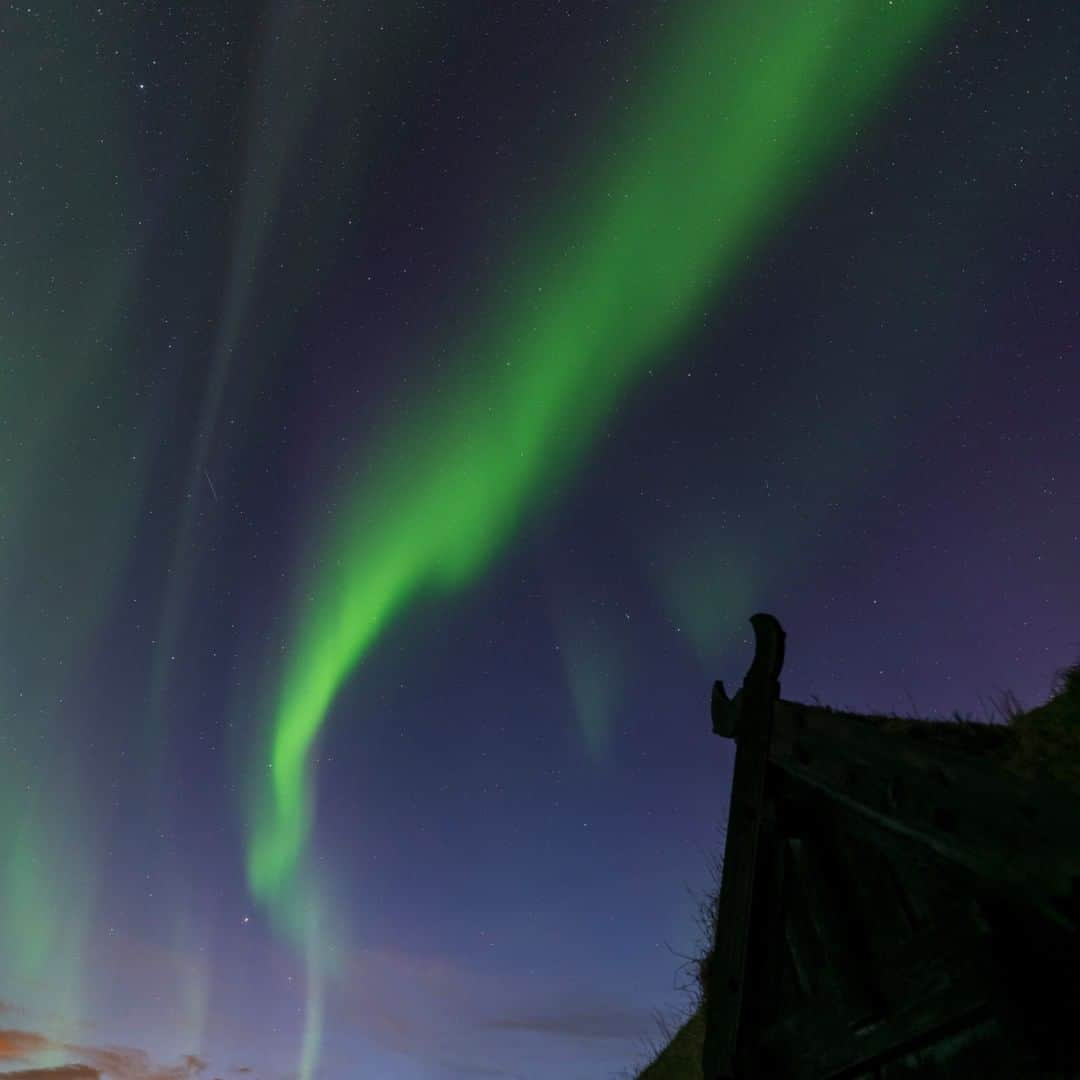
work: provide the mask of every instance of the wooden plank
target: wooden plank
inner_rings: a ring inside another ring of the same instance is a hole
[[[807,871],[801,850],[801,838],[789,837],[785,842],[785,856],[788,862],[789,904],[785,921],[785,934],[802,979],[805,983],[807,996],[818,998],[833,989],[824,985],[823,974],[827,969],[827,953],[823,930],[813,915],[811,905],[803,901]]]
[[[878,976],[883,995],[894,1009],[912,997],[927,994],[936,988],[963,978],[969,972],[983,1002],[990,999],[994,973],[991,947],[986,934],[973,920],[959,917],[942,922],[906,941],[890,944],[880,943],[878,953]]]
[[[1000,901],[995,895],[980,897],[980,910],[988,929],[996,976],[990,987],[1004,1031],[1013,1042],[1030,1046],[1039,1064],[1037,1075],[1080,1077],[1080,985],[1076,979],[1080,966],[1080,935],[1065,934],[1029,907]]]
[[[706,1080],[780,1075],[818,1080],[883,1080],[888,1076],[925,1075],[952,1080],[972,1072],[988,1076],[1031,1075],[1037,1050],[1040,1064],[1072,1062],[1080,1005],[1064,987],[1054,993],[1055,1011],[1034,988],[1054,970],[1064,984],[1080,962],[1080,846],[1072,839],[1080,819],[1080,798],[1056,784],[1028,784],[996,763],[904,731],[886,731],[873,718],[781,701],[778,678],[783,657],[784,632],[771,616],[756,615],[754,661],[734,701],[716,684],[712,709],[713,731],[738,742],[714,952],[706,976],[705,1043],[701,1058]]]
[[[863,954],[863,943],[859,938],[860,930],[844,891],[845,883],[837,878],[835,866],[830,862],[824,837],[811,839],[788,838],[794,878],[801,896],[793,898],[792,916],[801,905],[809,912],[815,935],[823,947],[823,962],[817,977],[819,989],[833,999],[830,1010],[859,1023],[878,1014],[880,1009],[867,956]]]
[[[726,1080],[734,1075],[740,1027],[742,1023],[751,921],[774,704],[779,696],[779,673],[782,665],[784,634],[774,617],[758,613],[751,618],[756,644],[754,659],[737,696],[738,737],[724,857],[724,866],[717,912],[717,939],[708,971],[705,990],[706,1033],[702,1059],[705,1080]]]
[[[1015,926],[989,917],[986,882],[920,844],[883,829],[865,816],[831,805],[824,794],[816,806],[804,799],[803,813],[818,826],[828,820],[833,852],[848,863],[852,895],[858,895],[861,914],[869,918],[875,983],[887,1003],[885,1031],[896,1027],[898,1016],[922,1023],[911,1013],[911,1002],[944,1001],[955,1007],[960,982],[1008,1027],[1008,1041],[990,1055],[1003,1071],[985,1075],[1065,1075],[1063,1061],[1080,1068],[1080,1053],[1073,1052],[1061,1036],[1080,1020],[1080,992],[1074,1005],[1067,1004],[1073,973],[1080,969],[1080,940],[1041,919],[1029,905],[1017,905]],[[912,935],[895,934],[898,923],[893,917],[876,927],[873,921],[888,905],[874,899],[875,882],[861,881],[857,867],[868,851],[888,852],[882,865],[895,865],[919,903],[921,928]],[[808,1021],[802,1032],[816,1032],[823,1023],[835,1046],[842,1046],[847,1035],[837,1023],[838,1001],[821,999],[816,1005],[821,1018]],[[978,1046],[957,1052],[957,1064],[936,1066],[926,1074],[952,1080],[965,1074],[971,1062],[984,1060],[984,1050]],[[913,1043],[926,1038],[926,1033],[893,1031],[893,1037]],[[1054,1022],[1040,1026],[1031,1021],[1054,1013],[1051,1002],[1060,1006]],[[1045,1072],[1046,1062],[1030,1058],[1035,1046],[1058,1071]],[[1024,963],[999,967],[1011,949]],[[842,1068],[840,1075],[855,1080],[851,1069],[861,1069],[866,1060]],[[807,1075],[824,1076],[819,1059]],[[901,1051],[887,1046],[879,1060]],[[789,777],[789,797],[800,782]],[[1016,1004],[1036,1002],[1033,1008],[1016,1010]]]
[[[1077,898],[1080,893],[1080,848],[1074,837],[1080,817],[1080,798],[1054,785],[1031,786],[994,765],[944,747],[919,743],[882,731],[852,715],[781,701],[775,707],[769,757],[780,768],[883,827],[920,843],[944,858],[996,884],[1018,898],[1035,905],[1061,927],[1078,930]]]
[[[872,1024],[855,1028],[826,1004],[789,1015],[763,1033],[763,1047],[784,1070],[782,1076],[818,1078],[851,1074],[870,1069],[902,1053],[905,1047],[926,1041],[934,1032],[983,1020],[990,1014],[985,983],[985,961],[962,952],[942,966],[913,968],[901,993],[903,998],[892,1010]]]
[[[925,845],[903,834],[884,828],[875,820],[838,803],[830,803],[840,834],[853,837],[859,851],[871,849],[878,853],[882,887],[893,887],[913,934],[921,932],[956,910],[970,910],[974,890],[979,880],[969,869],[950,861]],[[818,791],[818,799],[828,802],[828,796]]]
[[[909,898],[909,890],[904,884],[888,856],[879,845],[846,828],[843,818],[838,816],[829,822],[833,838],[832,850],[841,867],[865,936],[867,950],[876,959],[881,945],[901,943],[911,938],[919,926],[918,917]]]
[[[774,1020],[781,1006],[781,989],[790,959],[790,952],[786,938],[786,913],[790,906],[792,890],[784,842],[779,830],[779,823],[773,819],[769,833],[769,864],[771,872],[766,887],[768,920],[762,936],[765,944],[764,953],[760,961],[761,979],[756,991],[761,999],[762,1008],[754,1022],[756,1026]],[[796,968],[795,979],[800,978]]]
[[[1038,1074],[1025,1066],[1025,1061],[1004,1039],[996,1018],[991,1017],[974,1024],[962,1025],[958,1030],[941,1032],[925,1046],[914,1048],[885,1062],[876,1071],[875,1080],[970,1080],[973,1076],[983,1080],[1015,1080],[1019,1077],[1032,1077]]]
[[[758,851],[758,864],[747,944],[743,1007],[735,1048],[734,1075],[738,1077],[768,1075],[760,1059],[760,1048],[756,1033],[779,1017],[778,992],[784,958],[783,943],[785,866],[778,828],[775,801],[769,792],[770,782],[776,771],[770,768],[767,776]]]

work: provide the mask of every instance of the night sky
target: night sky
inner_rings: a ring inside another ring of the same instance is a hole
[[[686,1007],[684,958],[701,953],[698,908],[723,845],[734,745],[711,735],[707,704],[714,677],[738,685],[751,656],[750,614],[772,611],[789,633],[783,696],[864,710],[987,718],[1004,690],[1029,707],[1047,699],[1055,672],[1080,658],[1080,147],[1077,126],[1080,8],[1073,0],[974,4],[940,0],[385,0],[201,0],[189,3],[47,0],[4,4],[0,22],[0,1074],[58,1080],[602,1078],[641,1062],[657,1021]]]

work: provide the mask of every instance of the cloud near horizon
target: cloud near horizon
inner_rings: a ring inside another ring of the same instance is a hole
[[[0,1080],[196,1080],[208,1067],[207,1062],[195,1055],[186,1054],[176,1066],[155,1065],[144,1051],[122,1047],[96,1048],[58,1042],[41,1033],[10,1029],[0,1031],[0,1063],[27,1061],[34,1055],[47,1051],[59,1051],[79,1059],[75,1063],[59,1066],[0,1072]]]
[[[48,1068],[41,1068],[0,1073],[0,1080],[101,1080],[101,1072],[86,1065],[76,1064],[59,1066]]]
[[[53,1043],[46,1037],[37,1033],[17,1030],[0,1030],[0,1061],[7,1059],[23,1060],[35,1053],[53,1048]]]

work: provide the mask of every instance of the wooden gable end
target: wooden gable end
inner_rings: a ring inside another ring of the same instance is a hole
[[[738,741],[714,951],[705,970],[703,1070],[708,1080],[760,1077],[854,1078],[1080,1076],[1080,1005],[1073,976],[1080,967],[1077,899],[1080,804],[1065,790],[1038,790],[969,755],[876,728],[866,718],[784,702],[778,696],[784,634],[772,616],[754,616],[758,655],[734,701],[717,684],[713,705],[714,730]]]

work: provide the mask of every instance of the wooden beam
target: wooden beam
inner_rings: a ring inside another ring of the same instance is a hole
[[[936,1031],[975,1022],[992,1014],[989,987],[991,963],[973,947],[971,937],[938,932],[913,943],[909,956],[898,955],[894,964],[883,971],[894,1004],[874,1022],[853,1027],[850,1016],[826,1000],[789,1015],[763,1033],[763,1045],[777,1063],[785,1068],[783,1075],[822,1078],[871,1068],[903,1053],[906,1047],[923,1043]]]
[[[702,1059],[705,1080],[730,1080],[734,1075],[739,1036],[744,1011],[747,957],[769,753],[773,708],[780,691],[778,679],[783,661],[785,635],[776,618],[759,612],[750,619],[755,633],[755,656],[733,705],[738,719],[739,734],[730,803],[722,880],[718,903],[715,947],[707,973],[705,992],[706,1031]],[[713,722],[716,727],[717,702],[723,711],[728,703],[722,684],[718,683],[713,694]]]
[[[877,729],[873,724],[854,715],[779,700],[775,705],[768,753],[771,763],[887,830],[912,840],[1026,903],[1033,904],[1060,927],[1074,932],[1080,929],[1080,850],[1075,829],[1080,819],[1080,799],[1067,789],[1049,783],[1033,786],[996,765],[937,744],[930,745]]]

